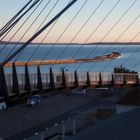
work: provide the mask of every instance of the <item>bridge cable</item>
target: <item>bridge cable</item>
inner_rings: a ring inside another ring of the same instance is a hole
[[[50,33],[58,21],[60,19],[58,18],[54,23],[47,33],[41,41],[38,46],[38,47],[35,48],[32,54],[26,62],[28,62],[26,64],[30,63],[29,62],[35,54],[41,45]],[[50,11],[50,14],[51,12],[55,7],[59,1],[59,0],[54,4],[54,5]],[[44,20],[40,26],[40,28],[45,21],[48,16],[46,16]],[[21,55],[19,53],[19,56],[18,55],[15,61],[17,61],[18,57]],[[70,3],[71,1],[71,0],[68,2]],[[22,53],[22,52],[21,51],[21,53]]]
[[[136,48],[132,54],[123,62],[120,64],[123,65],[131,59],[140,49],[140,48]],[[135,67],[135,65],[139,64],[140,60],[139,62],[135,64],[133,68]],[[138,37],[140,35],[140,31],[137,35]],[[135,36],[135,38],[136,38],[136,37]]]
[[[9,20],[0,30],[0,33],[4,31],[7,27],[11,25],[14,20],[21,14],[32,1],[33,0],[29,0],[27,4],[26,2],[26,5],[23,6],[21,10],[20,8],[20,11]]]
[[[126,49],[140,34],[140,32],[138,32],[126,45],[120,50],[122,50]],[[101,72],[111,64],[114,62],[112,61],[110,61],[109,64],[105,65],[105,66],[102,70]],[[126,61],[126,60],[125,59],[125,61]]]
[[[1,47],[0,53],[3,51],[10,42],[20,30],[25,24],[33,14],[38,8],[41,4],[43,1],[44,0],[41,0],[41,1],[35,8],[27,18],[17,30],[12,36],[6,43],[3,47],[2,49]],[[13,51],[19,43],[18,41],[10,51],[6,57],[5,58],[5,59],[10,56]],[[22,37],[24,37],[24,36],[26,33],[27,31],[28,33],[29,27],[25,33],[24,33]],[[30,26],[30,28],[31,28],[31,27]],[[20,40],[19,39],[19,41],[20,41]]]
[[[28,63],[30,61],[33,56],[39,48],[42,43],[46,38],[50,32],[52,30],[53,26],[52,27],[43,39],[39,45],[35,50],[32,55],[28,60]],[[71,22],[69,24],[62,33],[57,40],[53,46],[54,47],[57,43],[58,41],[65,32],[70,25],[73,21],[75,19],[71,20]],[[44,59],[41,59],[43,60],[38,64],[41,65],[42,61],[44,61],[45,58],[48,56],[45,55]],[[52,48],[50,48],[49,51],[50,52]],[[76,14],[78,15],[78,14],[80,11]],[[75,17],[76,19],[76,16]],[[47,53],[47,55],[48,55],[48,54]]]
[[[110,10],[107,14],[101,21],[97,26],[88,37],[81,46],[81,47],[78,48],[78,49],[74,54],[71,59],[72,59],[76,56],[74,55],[77,55],[78,52],[84,47],[87,42],[97,30],[104,22],[112,12],[117,6],[120,2],[122,0],[118,0],[115,4]],[[63,67],[66,68],[68,64],[67,64]]]
[[[73,22],[78,15],[81,11],[88,1],[89,0],[86,0],[83,5],[82,5],[78,11],[69,23],[61,34],[58,38],[55,43],[49,50],[46,56],[45,54],[45,58],[44,56],[42,60],[39,64],[40,66],[42,63],[52,51],[57,44],[58,42],[67,30],[69,27]]]
[[[10,33],[10,31],[14,28],[18,22],[21,20],[18,21],[5,33],[2,38],[0,39],[0,42],[2,42],[6,36]],[[27,13],[36,5],[37,3],[33,6],[33,4],[28,8],[28,12]],[[31,8],[32,5],[33,7]],[[31,8],[31,9],[30,8]],[[30,9],[30,10],[29,9]],[[26,10],[27,11],[27,10]],[[25,13],[25,12],[24,12]]]
[[[40,16],[44,11],[50,2],[52,0],[49,0],[43,8],[39,13],[35,19],[33,21],[28,28],[21,37],[15,45],[7,56],[8,58],[10,56],[15,49],[19,43],[27,33],[35,23]],[[40,29],[38,28],[35,33]],[[44,1],[42,0],[40,4]],[[35,12],[36,8],[35,10],[32,12]]]
[[[106,54],[115,43],[125,34],[136,21],[140,18],[140,13],[127,27],[119,36],[107,49],[108,50],[105,50],[104,54]]]
[[[0,64],[0,67],[2,67],[10,61],[18,54],[25,48],[36,38],[47,28],[53,23],[63,14],[75,3],[77,2],[77,0],[73,0],[66,6],[55,16],[47,23],[34,35],[25,43],[17,50],[10,56],[4,61]]]
[[[139,60],[138,62],[133,65],[132,69],[135,69],[138,65],[140,62]],[[135,52],[135,54],[139,51],[139,47]],[[131,55],[131,57],[132,57],[132,56]]]
[[[130,6],[129,8],[128,6],[128,8],[124,13],[118,20],[111,28],[100,41],[98,44],[97,42],[97,44],[94,49],[94,50],[89,53],[88,56],[89,56],[94,53],[99,44],[108,36],[111,31],[112,33],[112,31],[116,26],[123,18],[130,10],[138,0],[135,0]],[[140,16],[140,15],[138,16],[137,17],[132,23],[131,23],[121,35],[121,37],[123,33],[124,34],[130,27],[131,25],[132,27],[132,25]],[[89,71],[94,67],[92,66],[96,66],[94,65],[98,62],[96,62],[87,70]],[[104,56],[104,53],[103,54]],[[79,64],[79,66],[80,66],[80,65]],[[79,68],[79,67],[78,66],[78,68]]]
[[[6,43],[1,49],[0,47],[0,54],[10,42],[12,39],[22,27],[24,25],[34,12],[35,10],[38,6],[37,4],[37,6],[34,10],[27,18],[24,22],[17,30],[14,34]],[[5,33],[7,34],[2,38],[2,41],[5,37],[9,32]],[[31,10],[33,7],[30,9]],[[39,4],[40,4],[40,3],[39,2]],[[35,5],[34,4],[34,6],[35,6]]]
[[[23,14],[17,19],[6,29],[1,33],[0,32],[0,37],[5,34],[5,33],[16,25],[22,18],[23,17],[37,4],[40,0],[36,0]],[[4,35],[4,37],[5,37],[5,36]],[[3,38],[2,37],[2,39],[3,39]]]
[[[27,62],[27,65],[28,63],[32,58],[35,54],[41,45],[50,33],[51,31],[54,27],[58,21],[58,18],[53,24],[52,26],[47,33],[43,38],[36,48],[34,49],[31,55],[26,62]],[[44,19],[42,23],[41,24],[38,29],[41,27],[44,22],[45,22],[46,18],[48,18],[48,17],[54,9],[60,0],[57,0],[47,15]],[[17,62],[18,57],[16,60]]]
[[[133,24],[137,21],[140,16],[139,14],[132,22],[131,24],[128,24],[130,25],[126,28],[127,29],[123,31],[125,32],[121,32],[123,33],[113,42],[114,43],[110,45],[107,49],[108,50],[105,50],[104,54],[102,55],[104,55],[110,50],[113,45],[114,44],[126,33]],[[112,63],[112,62],[108,64],[102,69],[102,71],[106,68],[108,68],[106,67]],[[131,40],[129,44],[128,42],[126,46],[125,44],[125,50],[127,47],[131,42]],[[137,34],[136,36],[138,36]],[[134,38],[136,38],[135,36]],[[132,38],[132,40],[133,40],[133,39]],[[122,49],[121,48],[121,50],[122,50]],[[123,48],[123,50],[124,50],[124,49]]]
[[[36,52],[44,41],[50,33],[52,29],[53,29],[57,22],[58,22],[59,18],[53,23],[52,27],[48,30],[47,34],[46,34],[38,45],[39,46],[35,48],[32,54],[28,60],[26,61],[27,63],[25,64],[29,64],[28,63],[35,54]],[[48,17],[56,6],[58,4],[59,0],[56,1],[56,2],[51,9],[47,15],[42,22],[38,28],[36,32],[39,30]],[[17,56],[14,62],[16,62],[19,58],[23,52],[25,50],[22,50]],[[71,1],[71,0],[68,2],[70,3]]]
[[[71,40],[68,44],[60,54],[57,58],[53,65],[50,67],[53,67],[56,62],[65,52],[69,47],[73,41],[79,34],[87,24],[91,18],[92,18],[96,11],[97,11],[104,1],[105,0],[102,0],[99,4],[94,10],[84,23],[78,31]]]

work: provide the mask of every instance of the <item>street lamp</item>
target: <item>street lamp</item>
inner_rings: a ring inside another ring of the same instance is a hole
[[[27,120],[25,117],[25,115],[28,113],[24,112],[23,114],[22,123],[22,138],[25,139],[24,136],[25,127],[25,123]]]
[[[65,125],[63,119],[62,122],[62,140],[65,138]]]
[[[77,134],[76,133],[76,123],[74,119],[73,121],[73,135]]]

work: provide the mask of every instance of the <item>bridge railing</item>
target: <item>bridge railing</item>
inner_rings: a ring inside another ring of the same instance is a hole
[[[106,86],[114,84],[115,85],[122,85],[126,84],[127,85],[131,85],[136,84],[137,81],[139,81],[140,74],[126,73],[100,73],[90,72],[89,75],[90,86],[102,85],[106,85]],[[75,73],[73,72],[66,72],[65,75],[66,83],[67,87],[73,87],[75,82]],[[12,74],[7,74],[5,75],[6,79],[7,87],[9,95],[10,96],[16,95],[14,94],[12,89],[13,87],[13,78]],[[87,84],[87,73],[85,72],[77,72],[78,84],[78,86],[86,86]],[[63,80],[62,73],[60,72],[54,72],[53,75],[54,83],[56,88],[62,87],[62,78]],[[31,74],[29,74],[31,89],[31,91],[37,90],[38,79],[38,75],[35,73]],[[51,88],[49,87],[50,83],[50,74],[48,73],[42,73],[41,76],[43,89]],[[25,74],[17,74],[18,81],[20,92],[21,93],[25,92]],[[101,80],[101,82],[99,85],[99,81]]]
[[[30,74],[29,77],[30,77],[30,81],[31,89],[32,91],[37,89],[37,82],[38,82],[37,78],[37,74],[33,73],[35,74]]]
[[[54,81],[55,87],[61,87],[62,85],[62,73],[60,72],[55,73],[53,75],[54,77]]]
[[[13,74],[7,74],[6,76],[6,80],[7,88],[9,95],[10,96],[14,95],[12,91],[13,84],[12,75]]]
[[[50,76],[49,73],[44,74],[46,73],[43,73],[42,75],[41,73],[42,85],[44,89],[49,87],[50,80]]]
[[[21,93],[24,92],[25,92],[25,75],[23,74],[19,74],[17,75],[18,79],[19,87]]]
[[[65,73],[66,81],[67,86],[70,87],[74,86],[75,78],[75,77],[74,73],[70,72],[66,72],[68,73]]]
[[[85,72],[79,72],[78,74],[77,72],[78,78],[78,82],[79,84],[77,85],[81,86],[85,86],[87,83],[87,73]]]
[[[103,86],[104,85],[109,85],[113,83],[111,83],[112,81],[112,73],[101,73],[101,78]]]
[[[136,84],[136,79],[137,81],[138,74],[128,73],[114,73],[113,76],[114,76],[114,80],[115,84]]]
[[[91,87],[93,85],[98,85],[99,79],[99,73],[91,73],[90,71],[89,75],[90,81],[90,83]]]

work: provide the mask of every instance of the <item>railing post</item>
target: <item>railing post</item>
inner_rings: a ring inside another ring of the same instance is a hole
[[[62,69],[62,87],[66,88],[67,87],[66,83],[66,79],[64,69]]]
[[[55,89],[54,78],[53,71],[52,73],[52,68],[50,68],[50,83],[49,87],[51,87],[51,89]]]
[[[114,75],[112,73],[111,77],[112,75],[111,85],[114,85],[115,83],[114,79]]]
[[[135,76],[136,80],[136,84],[139,84],[139,79],[138,72]]]
[[[31,86],[29,74],[28,67],[26,63],[25,68],[25,90],[31,92]]]
[[[102,85],[102,76],[100,72],[99,75],[99,79],[98,84],[101,85]]]
[[[123,84],[126,85],[127,83],[126,79],[126,75],[124,73],[123,76]]]
[[[42,79],[40,69],[39,65],[37,68],[37,88],[42,90],[43,88],[42,83]]]
[[[14,94],[15,92],[18,97],[20,95],[20,91],[18,79],[17,74],[15,63],[13,63],[12,68],[12,81],[13,79],[12,91]]]
[[[9,97],[8,92],[7,83],[6,85],[6,80],[5,76],[4,69],[3,67],[0,67],[0,96],[7,98]]]
[[[79,84],[78,82],[78,78],[76,70],[75,69],[75,74],[74,72],[75,78],[74,84],[77,88]]]
[[[89,72],[87,72],[87,79],[86,83],[89,87],[90,85],[90,81]]]

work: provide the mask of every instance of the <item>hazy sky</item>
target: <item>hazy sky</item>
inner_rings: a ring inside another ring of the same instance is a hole
[[[98,27],[101,22],[118,0],[105,0],[89,21],[83,29],[73,41],[74,42],[85,42],[85,41],[88,37],[95,29],[95,28],[99,27],[94,33],[87,41],[88,42],[101,42],[99,41],[107,42],[109,41],[114,42],[128,27],[140,13],[140,0],[120,0],[118,4],[115,8],[103,23]],[[63,35],[58,41],[59,42],[70,42],[75,34],[76,34],[83,25],[84,23],[99,4],[102,0],[88,0],[88,1],[81,11],[66,31]],[[78,0],[58,21],[53,28],[47,37],[44,41],[45,42],[56,42],[61,33],[65,30],[66,27],[77,12],[86,0]],[[29,1],[27,0],[0,0],[0,28],[2,28],[7,21],[24,5]],[[31,37],[46,16],[49,12],[52,7],[57,0],[51,0],[51,1],[47,7],[42,14],[23,38],[21,41],[25,41]],[[12,38],[11,41],[18,41],[37,16],[38,14],[49,0],[44,0],[43,2],[17,34],[17,35]],[[120,42],[124,41],[127,42],[131,40],[139,31],[140,33],[140,17],[139,17],[124,34],[118,41]],[[44,25],[48,21],[60,11],[69,1],[70,0],[59,0],[58,4],[56,6],[49,16],[47,17],[45,22]],[[14,33],[21,25],[24,22],[31,12],[29,12],[15,27],[11,32],[5,39],[5,40],[9,40],[10,38]],[[46,30],[46,31],[41,34],[36,40],[35,38],[35,42],[40,42],[47,33],[49,31],[50,27]],[[136,2],[133,6],[127,13],[118,23],[117,22],[121,16],[125,13],[127,9],[134,1],[136,1]],[[113,30],[104,38],[104,37],[111,28],[113,28]],[[140,37],[140,36],[136,36],[138,37],[133,41],[139,41]],[[114,29],[113,27],[115,25]]]

